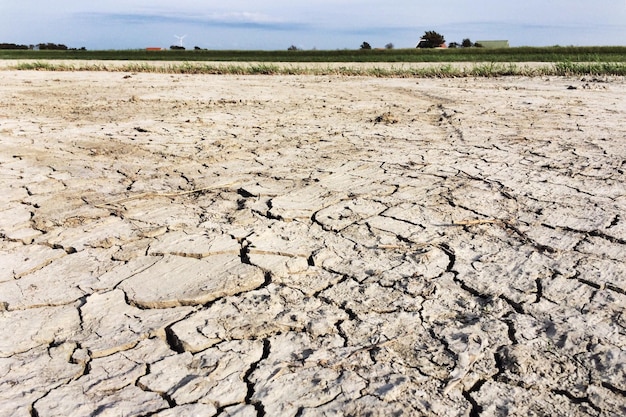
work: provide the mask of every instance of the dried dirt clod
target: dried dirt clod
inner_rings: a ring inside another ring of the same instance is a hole
[[[390,112],[386,112],[378,116],[373,120],[375,124],[381,123],[386,124],[394,124],[399,122],[399,120]]]

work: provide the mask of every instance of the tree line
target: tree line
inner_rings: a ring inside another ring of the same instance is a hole
[[[444,36],[435,31],[426,31],[417,44],[416,48],[442,48],[440,47],[456,48],[483,47],[478,43],[473,43],[469,38],[463,39],[462,43],[452,42],[447,46]],[[360,46],[360,50],[371,50],[372,46],[367,42],[363,42]],[[301,49],[292,44],[288,49],[290,51],[297,51]],[[389,43],[385,45],[385,49],[393,49],[394,47],[393,43]]]
[[[23,45],[12,43],[0,43],[0,49],[5,50],[33,50],[37,49],[42,50],[86,50],[86,47],[76,48],[68,48],[65,44],[47,43],[41,43],[34,45]]]

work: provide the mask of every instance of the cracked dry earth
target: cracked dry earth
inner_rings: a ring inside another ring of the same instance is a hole
[[[286,76],[202,76],[108,73],[22,72],[0,71],[0,172],[3,200],[0,219],[0,416],[422,416],[497,416],[501,415],[616,416],[626,414],[626,101],[626,79],[522,78],[432,80]]]

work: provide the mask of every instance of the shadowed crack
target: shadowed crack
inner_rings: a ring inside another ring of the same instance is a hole
[[[625,398],[626,398],[626,390],[623,390],[607,382],[602,382],[601,384],[602,386],[615,394],[619,395]]]
[[[346,347],[348,346],[348,336],[342,328],[341,326],[344,322],[344,320],[340,320],[335,323],[335,328],[336,328],[339,335],[343,340],[343,346]]]
[[[355,321],[359,321],[358,315],[351,309],[347,307],[347,301],[344,301],[341,305],[337,306],[340,308],[348,314],[350,320]]]
[[[165,329],[166,341],[169,347],[174,351],[180,354],[185,352],[185,350],[182,342],[173,331],[172,328],[176,323],[173,323],[168,326]]]
[[[36,399],[31,405],[30,408],[30,416],[33,417],[40,417],[40,415],[36,408],[36,403],[49,395],[53,392],[55,388],[52,389],[47,391],[46,390],[45,394]]]
[[[585,279],[580,277],[580,273],[577,272],[573,279],[575,279],[582,284],[584,284],[597,290],[598,290],[602,289],[602,285],[596,283]]]
[[[449,257],[449,262],[446,268],[446,272],[454,274],[453,281],[459,285],[463,290],[485,302],[489,302],[493,297],[493,295],[485,294],[471,287],[463,280],[459,277],[459,273],[455,270],[456,256],[454,250],[444,243],[437,246]]]
[[[241,261],[244,264],[252,265],[252,264],[249,257],[249,243],[245,238],[241,243],[240,255]]]
[[[486,380],[482,379],[474,384],[470,389],[462,393],[463,397],[470,403],[472,407],[469,416],[472,417],[478,417],[482,414],[483,409],[476,401],[471,394],[480,390],[482,386],[486,383]]]
[[[508,382],[504,375],[507,369],[505,361],[506,354],[502,351],[507,347],[505,346],[500,346],[494,354],[494,359],[496,366],[498,370],[497,374],[493,376],[493,380],[503,380],[504,382]],[[514,342],[514,344],[516,343],[518,342]]]
[[[66,247],[65,247],[60,244],[49,244],[45,242],[41,243],[48,246],[52,249],[60,249],[65,251],[68,255],[71,254],[77,253],[77,250],[73,247],[70,246]]]
[[[245,403],[253,406],[257,413],[257,417],[265,417],[265,409],[261,401],[252,399],[255,393],[255,383],[250,379],[255,370],[259,367],[260,363],[269,357],[271,351],[271,347],[269,339],[263,339],[263,352],[261,356],[257,362],[252,363],[250,367],[246,372],[242,380],[246,383],[247,389],[247,394],[245,398]]]
[[[245,238],[241,241],[240,258],[242,263],[256,267],[261,269],[264,273],[264,282],[259,286],[254,289],[260,289],[265,288],[272,283],[272,272],[252,263],[250,259],[250,244]],[[215,300],[210,303],[212,304],[214,303],[219,300]]]
[[[615,244],[626,245],[626,240],[617,238],[606,234],[598,230],[594,230],[588,233],[590,236],[597,237],[604,239],[610,242]]]
[[[173,408],[177,406],[176,402],[167,392],[155,391],[149,389],[143,384],[139,382],[140,378],[144,377],[151,374],[151,366],[148,362],[145,366],[146,366],[146,371],[144,375],[139,376],[135,382],[135,386],[146,392],[154,392],[162,398],[168,403],[169,408]],[[188,378],[184,378],[170,390],[174,393],[179,387],[184,385],[189,382]],[[97,415],[95,412],[93,415]]]
[[[252,210],[254,214],[255,213],[270,220],[274,220],[283,221],[283,220],[282,216],[273,214],[271,211],[273,207],[273,203],[271,199],[266,202],[267,208],[267,210],[263,212],[256,210]]]
[[[242,188],[239,188],[236,193],[244,198],[247,198],[256,197],[255,195],[249,192]]]
[[[552,394],[561,395],[566,397],[574,404],[580,405],[581,404],[585,404],[593,409],[597,412],[601,413],[602,409],[598,407],[587,397],[576,397],[571,393],[567,391],[563,390],[552,390]]]
[[[618,293],[626,295],[626,290],[611,284],[606,284],[606,288],[607,288]]]
[[[514,301],[505,296],[505,295],[502,294],[498,297],[507,303],[510,306],[519,314],[525,314],[522,304]]]
[[[513,320],[511,318],[512,312],[508,313],[502,317],[502,321],[507,325],[508,331],[507,333],[510,340],[511,340],[512,344],[517,344],[518,342],[516,336],[516,330],[514,326]]]
[[[456,256],[453,249],[450,248],[447,244],[443,243],[439,245],[440,249],[447,255],[449,259],[449,263],[446,267],[446,272],[450,272],[457,276],[458,272],[454,270],[454,268],[456,260]]]
[[[622,245],[626,245],[626,240],[615,237],[608,235],[597,229],[589,231],[582,230],[576,229],[569,227],[555,226],[544,223],[541,223],[541,226],[554,230],[558,230],[580,234],[586,236],[597,237],[608,241],[612,243]],[[612,220],[611,226],[614,226],[613,221],[616,225],[619,218],[619,214]]]
[[[501,223],[505,226],[504,227],[512,231],[520,237],[523,242],[530,245],[536,249],[540,253],[556,253],[557,250],[549,246],[541,244],[537,242],[531,238],[525,233],[518,228],[509,221],[505,221]]]
[[[534,303],[538,303],[540,302],[543,295],[543,287],[541,278],[537,278],[535,281],[537,289],[536,294],[536,298],[534,302]]]

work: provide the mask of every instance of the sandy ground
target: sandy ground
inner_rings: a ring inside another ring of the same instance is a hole
[[[247,416],[396,415],[479,416],[520,415],[607,416],[626,414],[626,79],[620,78],[375,79],[371,78],[172,75],[74,72],[21,72],[0,70],[0,177],[3,200],[0,219],[0,416],[170,416],[193,415]]]

